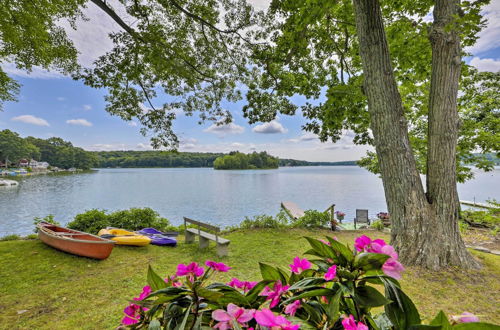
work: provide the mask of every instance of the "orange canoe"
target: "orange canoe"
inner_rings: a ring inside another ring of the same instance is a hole
[[[62,251],[77,255],[97,259],[105,259],[110,255],[115,243],[113,241],[99,237],[95,235],[66,228],[43,222],[42,222],[37,225],[39,238],[46,244]]]

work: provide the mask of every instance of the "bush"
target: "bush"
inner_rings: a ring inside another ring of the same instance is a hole
[[[10,234],[12,235],[7,235],[3,237],[0,238],[0,241],[9,241],[20,240],[21,238],[20,236],[15,234]]]
[[[253,328],[258,330],[269,329],[352,329],[450,329],[458,323],[461,330],[484,329],[498,329],[492,324],[478,323],[478,318],[468,312],[449,319],[442,311],[427,325],[422,325],[422,320],[414,303],[403,291],[398,281],[404,268],[398,261],[398,256],[393,247],[380,240],[372,240],[366,236],[356,238],[355,251],[328,236],[327,241],[306,237],[311,246],[307,253],[314,258],[310,260],[295,257],[290,265],[289,271],[263,263],[259,263],[262,280],[258,282],[251,282],[234,278],[228,283],[210,283],[210,278],[220,278],[218,274],[232,269],[223,263],[206,260],[205,266],[193,262],[187,265],[179,263],[175,275],[162,277],[149,267],[147,275],[147,282],[139,296],[128,300],[132,303],[125,308],[122,323],[134,329],[206,329],[210,328],[233,329]]]
[[[54,215],[50,214],[43,218],[37,217],[34,218],[34,222],[33,222],[35,226],[34,232],[36,233],[37,231],[37,227],[36,227],[39,223],[44,222],[59,226],[60,224],[60,223],[54,220]]]
[[[122,210],[107,214],[105,210],[99,210],[95,209],[89,210],[84,213],[76,215],[74,220],[68,224],[69,228],[86,232],[97,234],[100,229],[108,227],[113,227],[127,229],[133,231],[148,227],[152,227],[162,231],[167,231],[173,228],[167,219],[159,216],[159,214],[150,208],[132,208],[129,210]]]
[[[292,220],[292,227],[307,228],[318,228],[327,226],[330,222],[330,215],[326,212],[322,212],[314,210],[306,210],[304,216],[300,218]]]
[[[378,220],[374,221],[371,225],[371,227],[377,230],[381,230],[380,231],[384,229],[384,227],[385,227],[383,222],[381,221],[383,220]]]
[[[38,238],[38,235],[36,234],[30,234],[26,236],[25,239],[29,240],[33,240]]]
[[[69,228],[77,230],[94,234],[97,234],[100,229],[110,226],[109,223],[108,216],[105,210],[92,209],[80,214],[76,215],[73,221],[67,224]]]
[[[246,229],[269,228],[286,228],[288,225],[288,221],[286,217],[281,212],[275,217],[267,215],[260,215],[256,216],[252,219],[246,217],[239,225],[232,229],[240,228],[241,229]]]

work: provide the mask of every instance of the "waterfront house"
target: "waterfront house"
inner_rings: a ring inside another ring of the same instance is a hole
[[[21,159],[19,162],[19,167],[28,167],[30,163],[27,159]]]
[[[31,167],[33,169],[46,169],[50,166],[48,162],[39,162],[35,160],[32,159],[29,163],[29,167]]]

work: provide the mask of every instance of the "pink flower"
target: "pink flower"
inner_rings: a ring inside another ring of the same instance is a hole
[[[127,325],[131,325],[139,322],[140,316],[139,311],[141,307],[135,304],[131,304],[125,308],[123,312],[124,312],[126,316],[121,320],[122,324]]]
[[[387,244],[384,240],[378,239],[372,240],[364,235],[357,238],[355,242],[355,247],[357,251],[363,251],[373,253],[385,254],[391,257],[386,261],[382,267],[382,271],[387,275],[392,277],[396,279],[401,279],[401,273],[405,270],[402,264],[398,262],[398,254],[392,246]]]
[[[213,327],[224,330],[228,329],[232,329],[232,323],[236,322],[241,325],[246,326],[246,322],[250,321],[254,316],[255,310],[251,309],[249,310],[239,307],[234,304],[230,303],[227,307],[227,312],[221,309],[216,310],[212,312],[212,319],[220,322]]]
[[[150,286],[144,286],[142,291],[139,297],[134,297],[133,300],[138,301],[140,301],[147,297],[152,291]]]
[[[338,266],[334,265],[330,267],[329,267],[327,271],[324,276],[324,279],[328,281],[329,281],[333,280],[336,276],[336,273],[337,267]]]
[[[243,289],[244,292],[247,292],[251,290],[259,282],[255,282],[241,281],[240,280],[236,278],[232,278],[230,282],[227,283],[228,286],[239,289]]]
[[[197,263],[193,262],[188,265],[180,264],[177,267],[176,277],[177,276],[183,276],[187,275],[190,281],[192,281],[194,277],[202,276],[204,272],[204,271],[203,267],[199,267]]]
[[[343,319],[342,324],[345,330],[368,330],[368,327],[363,323],[361,321],[356,324],[356,322],[353,315],[350,315],[348,318],[346,317]]]
[[[179,281],[177,281],[177,277],[174,275],[171,276],[164,279],[165,282],[168,283],[170,282],[173,287],[181,287],[182,285],[183,284]]]
[[[452,316],[452,320],[458,323],[464,323],[479,322],[479,318],[475,315],[471,313],[467,312],[465,312],[460,315],[456,316]]]
[[[361,251],[365,250],[365,247],[369,246],[371,243],[371,239],[365,235],[363,235],[355,239],[355,244],[354,244],[357,251]]]
[[[311,263],[306,259],[300,259],[299,257],[295,257],[293,260],[293,264],[291,264],[289,265],[293,273],[299,274],[303,271],[311,268]]]
[[[324,244],[330,246],[331,246],[331,243],[328,241],[321,239],[318,240],[320,241]]]
[[[219,272],[226,272],[230,270],[231,268],[223,263],[219,263],[214,261],[207,260],[205,264],[209,267]]]
[[[285,314],[287,314],[291,316],[294,316],[297,310],[301,307],[301,303],[300,300],[295,300],[294,302],[286,306],[285,310]]]
[[[271,310],[267,309],[256,311],[254,316],[257,323],[262,326],[272,329],[296,330],[300,328],[300,325],[292,325],[290,321],[289,321],[283,316],[279,315],[275,315]]]
[[[399,280],[402,276],[401,274],[404,270],[404,269],[403,265],[393,258],[389,258],[383,265],[382,267],[382,271],[388,276],[392,277]]]
[[[267,296],[267,300],[271,300],[270,307],[271,308],[275,307],[279,302],[281,296],[289,287],[288,285],[282,286],[281,280],[280,282],[279,280],[275,282],[274,287],[273,286],[274,291],[270,289],[270,288],[266,286],[260,295],[263,296]]]

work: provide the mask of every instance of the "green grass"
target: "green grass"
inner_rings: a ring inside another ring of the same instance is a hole
[[[117,246],[108,260],[98,261],[74,256],[57,251],[36,240],[26,241],[9,241],[0,243],[0,329],[113,329],[119,324],[123,310],[129,299],[139,294],[146,281],[147,265],[151,264],[160,275],[173,274],[177,264],[196,261],[201,263],[208,259],[223,261],[234,269],[217,280],[226,281],[233,277],[250,280],[259,280],[258,261],[286,267],[294,256],[301,255],[309,248],[303,236],[321,237],[332,232],[320,231],[263,229],[235,231],[224,236],[231,240],[229,257],[217,259],[213,245],[206,251],[198,251],[197,244],[187,245],[181,243],[175,248],[150,246],[142,248],[124,247]],[[464,311],[476,313],[485,321],[496,322],[500,311],[500,257],[479,253],[474,253],[485,264],[480,272],[467,272],[453,269],[443,272],[431,272],[409,267],[402,281],[403,288],[414,300],[424,317],[429,318],[442,309],[448,314],[458,314]],[[335,233],[340,241],[352,243],[359,232]],[[371,230],[370,236],[388,239],[386,234]]]

